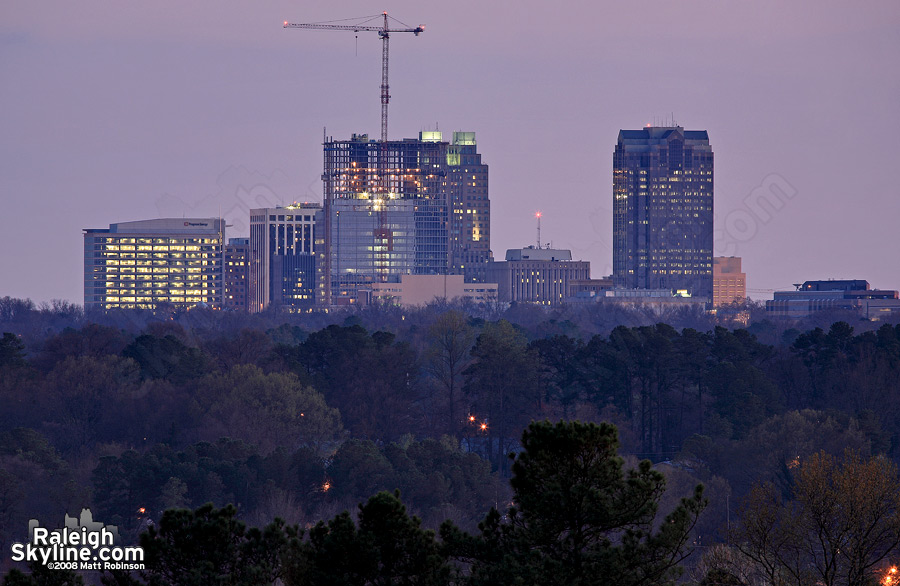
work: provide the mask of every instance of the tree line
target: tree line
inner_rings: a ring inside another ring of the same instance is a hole
[[[218,509],[211,502],[196,509],[169,509],[139,537],[145,552],[146,570],[133,572],[104,572],[104,585],[261,585],[280,581],[287,586],[324,585],[416,584],[437,586],[455,584],[540,584],[581,585],[614,583],[629,586],[669,583],[680,575],[690,530],[706,504],[701,485],[662,518],[658,518],[660,497],[665,489],[665,477],[646,461],[628,470],[618,452],[616,428],[609,424],[531,423],[521,437],[523,451],[512,459],[512,505],[490,510],[473,533],[447,519],[437,532],[423,528],[419,519],[408,514],[398,492],[379,492],[360,505],[355,515],[345,511],[305,529],[278,519],[261,528],[247,527],[232,504]],[[4,585],[79,584],[82,578],[74,572],[49,572],[35,564],[31,576],[15,569],[4,578]]]
[[[330,518],[381,491],[401,490],[404,505],[435,531],[446,518],[472,533],[492,505],[501,511],[511,499],[513,468],[508,453],[522,453],[521,432],[535,419],[611,422],[618,426],[621,451],[633,467],[644,457],[666,475],[673,494],[685,494],[702,481],[710,505],[692,529],[690,540],[703,545],[727,542],[728,512],[763,483],[784,503],[794,498],[796,468],[820,453],[837,459],[849,447],[863,460],[880,455],[895,463],[900,452],[900,395],[900,326],[838,321],[823,328],[771,330],[765,321],[737,329],[680,327],[667,324],[613,325],[604,333],[586,335],[582,324],[514,307],[498,320],[451,306],[407,312],[383,308],[350,314],[279,323],[277,316],[198,316],[201,312],[147,315],[125,325],[121,313],[93,321],[83,314],[69,328],[75,309],[11,308],[1,303],[0,327],[12,329],[0,338],[0,530],[3,548],[22,533],[29,518],[58,519],[66,512],[92,506],[96,518],[119,522],[136,539],[142,521],[134,512],[143,507],[156,522],[166,509],[234,505],[236,518],[261,527],[277,516],[302,526]],[[36,314],[49,325],[39,331],[20,325]],[[665,511],[676,507],[679,499],[667,493],[660,497]],[[237,330],[219,329],[219,319],[241,320]]]
[[[890,558],[900,552],[900,498],[898,468],[882,456],[867,458],[848,448],[839,458],[822,452],[792,466],[793,488],[784,500],[771,483],[758,483],[750,493],[725,543],[708,547],[685,576],[683,562],[693,553],[692,532],[708,503],[700,484],[665,511],[666,477],[645,460],[628,469],[620,455],[616,427],[608,423],[546,422],[529,423],[521,438],[522,451],[511,455],[511,501],[506,509],[492,507],[474,531],[467,531],[448,519],[436,531],[423,528],[420,518],[408,513],[399,490],[378,492],[359,505],[354,515],[348,510],[304,528],[279,518],[254,528],[241,520],[234,505],[217,508],[210,502],[195,509],[169,508],[139,536],[146,562],[142,570],[94,572],[94,577],[107,586],[172,586],[284,584],[288,586],[409,584],[438,586],[504,584],[588,585],[613,583],[632,586],[686,583],[698,586],[731,585],[864,586],[893,583],[898,573]],[[34,562],[27,573],[15,568],[4,577],[3,586],[74,586],[85,582],[80,573],[48,569]]]

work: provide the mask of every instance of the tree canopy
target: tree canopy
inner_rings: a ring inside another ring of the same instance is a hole
[[[665,489],[665,478],[646,461],[626,472],[618,453],[617,431],[613,425],[573,422],[543,422],[529,424],[522,437],[523,452],[514,457],[512,471],[513,504],[503,517],[495,508],[479,526],[480,534],[471,537],[448,522],[440,531],[454,555],[471,565],[470,585],[508,583],[559,585],[619,584],[632,585],[667,583],[677,577],[691,528],[706,505],[701,485],[659,524],[655,523],[659,501]]]

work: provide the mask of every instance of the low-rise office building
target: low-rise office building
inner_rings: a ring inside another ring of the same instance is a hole
[[[586,302],[599,299],[605,295],[605,292],[613,288],[613,281],[611,276],[598,279],[570,280],[569,285],[567,302],[571,303]]]
[[[616,302],[631,305],[681,306],[691,305],[705,308],[709,303],[709,297],[696,297],[689,295],[685,290],[674,295],[670,289],[627,289],[615,288],[604,292],[603,301],[610,302]]]
[[[820,311],[836,310],[855,311],[863,318],[875,320],[892,315],[900,314],[900,297],[898,291],[871,289],[867,280],[818,280],[795,285],[796,291],[775,291],[773,300],[766,301],[766,312],[774,317],[803,318]]]
[[[549,305],[556,305],[564,303],[569,295],[570,283],[576,281],[586,281],[590,279],[590,263],[586,261],[578,261],[572,260],[571,250],[528,247],[520,249],[511,249],[506,252],[506,260],[487,264],[485,281],[498,284],[499,302],[522,302]]]
[[[84,303],[86,309],[140,308],[151,309],[163,304],[171,304],[177,307],[188,307],[197,305],[222,306],[224,289],[223,260],[224,220],[216,218],[169,218],[116,223],[104,229],[84,229]]]
[[[746,297],[747,282],[746,275],[741,269],[742,258],[734,256],[730,257],[713,257],[713,306],[718,307],[744,301]]]
[[[465,275],[400,275],[398,282],[374,283],[369,291],[360,291],[368,297],[367,302],[391,303],[405,307],[422,306],[440,299],[450,301],[461,298],[470,300],[476,304],[484,304],[495,303],[498,298],[498,285],[494,283],[479,283],[465,282]]]

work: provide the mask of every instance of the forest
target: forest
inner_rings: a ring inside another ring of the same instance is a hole
[[[413,310],[385,306],[331,313],[291,314],[274,310],[255,315],[210,310],[85,312],[76,305],[1,298],[0,320],[0,551],[24,539],[30,518],[50,523],[89,507],[95,518],[117,526],[124,539],[144,545],[155,564],[144,576],[104,575],[104,583],[201,584],[172,577],[185,531],[193,531],[197,549],[218,530],[235,548],[213,566],[244,568],[225,583],[354,584],[610,583],[655,584],[676,580],[707,584],[868,584],[898,552],[900,525],[896,464],[900,458],[900,326],[836,313],[790,322],[768,320],[759,306],[747,306],[748,325],[690,310],[665,312],[600,305],[549,310],[531,306],[486,309],[458,303],[439,303]],[[882,525],[860,529],[858,514],[839,529],[815,527],[816,520],[863,508]],[[585,506],[579,491],[609,495],[602,510],[552,510],[571,500]],[[365,568],[352,577],[332,574],[350,550]],[[875,532],[884,539],[857,546],[858,559],[848,560],[847,538]],[[5,584],[45,583],[14,568],[4,559]],[[844,536],[828,555],[821,539],[815,551],[805,538],[816,532]],[[631,514],[611,522],[610,502]],[[382,551],[385,542],[394,542],[399,552]]]

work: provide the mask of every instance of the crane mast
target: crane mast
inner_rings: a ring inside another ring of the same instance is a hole
[[[388,17],[386,12],[383,13],[384,22],[383,31],[378,32],[382,39],[382,73],[381,96],[381,139],[384,144],[388,138],[388,106],[390,98],[388,78],[389,70],[389,42],[390,34],[388,28]]]

